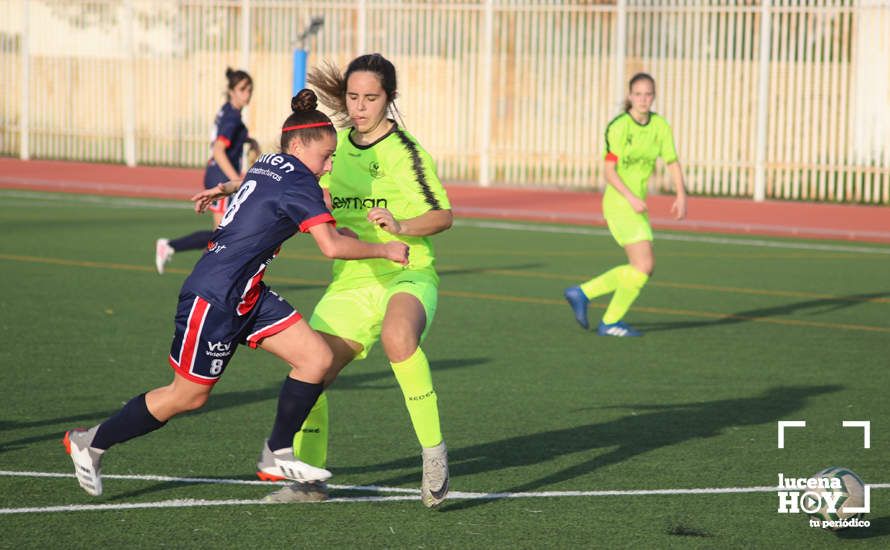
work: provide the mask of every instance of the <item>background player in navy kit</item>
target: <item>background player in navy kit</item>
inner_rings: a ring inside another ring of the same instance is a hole
[[[228,81],[227,92],[228,101],[222,106],[215,117],[213,134],[211,138],[211,156],[204,173],[204,189],[214,188],[217,184],[241,178],[241,163],[244,144],[250,144],[252,153],[259,154],[258,142],[249,137],[247,128],[242,120],[241,111],[251,100],[253,88],[252,77],[245,71],[227,68],[226,75]],[[156,267],[159,274],[163,274],[165,266],[172,258],[175,251],[204,249],[210,240],[213,231],[204,230],[171,240],[164,238],[156,240]],[[216,201],[209,209],[213,215],[213,229],[217,228],[228,205],[228,199],[224,197]]]
[[[267,266],[277,254],[283,242],[299,231],[310,233],[325,256],[343,259],[382,258],[407,265],[408,247],[402,242],[369,243],[337,233],[316,178],[329,171],[336,144],[335,130],[327,116],[315,109],[317,102],[314,92],[303,89],[292,101],[293,114],[285,121],[281,140],[282,154],[266,154],[254,165],[212,237],[210,245],[182,286],[175,323],[176,329],[169,359],[174,371],[173,383],[134,397],[119,412],[89,430],[71,430],[65,434],[64,443],[74,463],[79,484],[91,495],[102,494],[100,459],[109,447],[161,428],[172,416],[202,407],[240,343],[263,348],[287,362],[291,370],[282,387],[272,431],[259,460],[275,466],[286,478],[301,481],[322,481],[331,476],[328,471],[294,459],[292,439],[322,391],[322,383],[334,359],[327,344],[290,305],[261,282]],[[219,195],[225,194],[224,185],[219,185]]]

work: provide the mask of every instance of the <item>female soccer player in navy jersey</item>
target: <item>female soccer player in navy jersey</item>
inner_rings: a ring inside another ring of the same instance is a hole
[[[288,303],[261,282],[267,266],[277,255],[283,242],[299,231],[310,233],[325,256],[341,259],[381,258],[404,265],[408,263],[408,246],[402,242],[370,243],[339,234],[334,228],[334,220],[326,205],[317,178],[331,170],[331,159],[336,146],[336,131],[327,116],[316,110],[317,100],[313,91],[303,89],[292,101],[293,114],[283,123],[280,154],[266,154],[253,165],[211,238],[209,246],[181,288],[175,323],[176,328],[169,359],[175,373],[172,383],[132,398],[118,413],[88,430],[72,430],[65,433],[64,444],[74,463],[79,484],[91,495],[101,495],[100,461],[106,449],[160,428],[173,416],[202,407],[240,343],[262,348],[283,359],[291,369],[280,391],[276,418],[259,460],[275,465],[284,477],[298,481],[324,481],[331,473],[295,459],[292,441],[322,391],[323,382],[334,357],[328,345]],[[226,194],[222,183],[218,195]]]
[[[252,96],[253,84],[251,76],[245,71],[227,68],[226,75],[228,83],[227,92],[228,100],[220,109],[215,117],[213,133],[211,137],[211,156],[204,173],[204,189],[214,188],[217,184],[241,178],[241,158],[244,145],[249,144],[254,153],[259,154],[258,142],[249,137],[247,128],[242,120],[241,113],[242,109],[249,104]],[[157,239],[155,260],[158,273],[163,274],[166,265],[172,258],[175,251],[198,250],[205,248],[210,240],[212,231],[204,230],[171,240],[165,238]],[[213,213],[213,228],[217,228],[229,202],[224,196],[208,208]]]

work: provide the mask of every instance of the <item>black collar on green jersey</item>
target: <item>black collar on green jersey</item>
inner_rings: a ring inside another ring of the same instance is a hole
[[[648,126],[651,122],[653,117],[656,113],[652,111],[648,111],[648,119],[646,123],[644,124],[639,123],[632,115],[630,115],[629,111],[625,111],[625,112],[632,121],[638,126],[643,127]]]
[[[352,130],[354,130],[354,126],[349,132],[348,137],[350,142],[355,148],[363,150],[371,148],[385,139],[395,132],[398,128],[398,124],[392,119],[387,119],[393,123],[389,131],[388,131],[382,136],[373,142],[367,145],[360,145],[356,143],[352,140]]]

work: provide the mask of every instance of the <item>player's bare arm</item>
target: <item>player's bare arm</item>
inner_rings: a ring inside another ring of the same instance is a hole
[[[679,162],[675,161],[667,165],[667,169],[671,179],[675,186],[676,198],[671,207],[671,213],[676,219],[681,220],[685,218],[687,214],[687,198],[682,170]]]
[[[202,213],[216,200],[222,197],[228,196],[236,192],[240,187],[242,180],[232,180],[219,184],[213,188],[207,189],[192,196],[189,200],[194,203],[194,208],[196,213]]]
[[[328,258],[349,260],[375,258],[387,259],[403,265],[407,265],[409,248],[406,244],[396,241],[392,241],[385,243],[370,243],[343,235],[336,231],[331,224],[323,223],[311,227],[309,231],[315,240],[321,252]]]
[[[402,220],[396,220],[391,212],[387,209],[378,207],[370,209],[367,216],[369,221],[376,224],[386,231],[395,235],[416,236],[430,236],[449,229],[453,223],[453,215],[451,209],[441,210],[430,210],[419,216]]]

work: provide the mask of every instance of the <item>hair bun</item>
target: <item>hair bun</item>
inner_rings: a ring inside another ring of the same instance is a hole
[[[318,100],[315,92],[310,89],[304,88],[295,96],[291,99],[291,108],[293,112],[304,111],[311,111],[317,109]]]
[[[226,68],[226,72],[225,74],[227,78],[231,79],[234,75],[236,71],[231,68],[232,67],[228,67]]]

